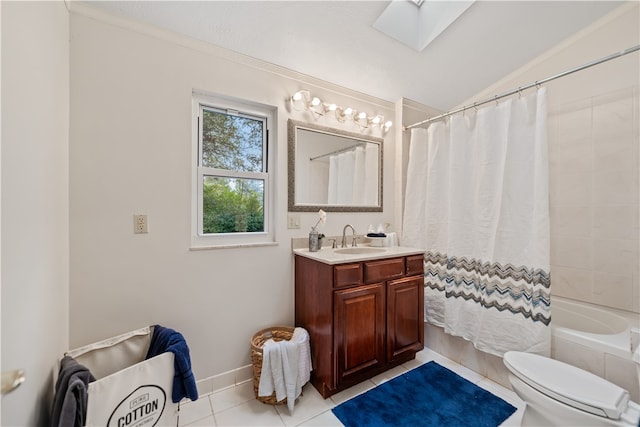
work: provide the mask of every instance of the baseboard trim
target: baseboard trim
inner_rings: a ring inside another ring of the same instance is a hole
[[[247,365],[226,372],[196,381],[199,395],[200,396],[206,395],[239,385],[248,381],[253,381],[253,365]]]

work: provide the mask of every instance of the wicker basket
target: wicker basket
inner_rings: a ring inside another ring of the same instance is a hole
[[[258,396],[259,385],[262,368],[263,354],[263,344],[269,339],[273,339],[274,341],[291,340],[295,327],[275,326],[274,327],[263,329],[254,334],[251,341],[251,356],[253,367],[253,383],[256,399],[266,404],[278,405],[288,403],[286,398],[281,401],[277,401],[275,392],[270,396]]]

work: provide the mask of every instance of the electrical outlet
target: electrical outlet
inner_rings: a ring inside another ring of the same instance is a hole
[[[134,233],[137,234],[141,234],[148,233],[147,222],[147,215],[141,214],[135,214],[133,215],[134,219]]]
[[[289,213],[288,216],[288,229],[300,229],[300,216],[299,214]]]

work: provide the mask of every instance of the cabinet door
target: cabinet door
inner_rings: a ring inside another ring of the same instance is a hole
[[[401,358],[413,357],[416,351],[422,350],[424,343],[424,285],[422,276],[413,276],[387,282],[387,356],[389,363]]]
[[[351,381],[357,382],[362,373],[383,366],[385,362],[385,299],[384,284],[379,283],[347,289],[334,291],[334,343],[336,362],[335,386]]]

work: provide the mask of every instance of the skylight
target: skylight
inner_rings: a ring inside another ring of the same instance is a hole
[[[429,0],[393,0],[373,24],[374,28],[419,52],[421,51],[447,28],[473,4],[475,0],[457,1]]]

